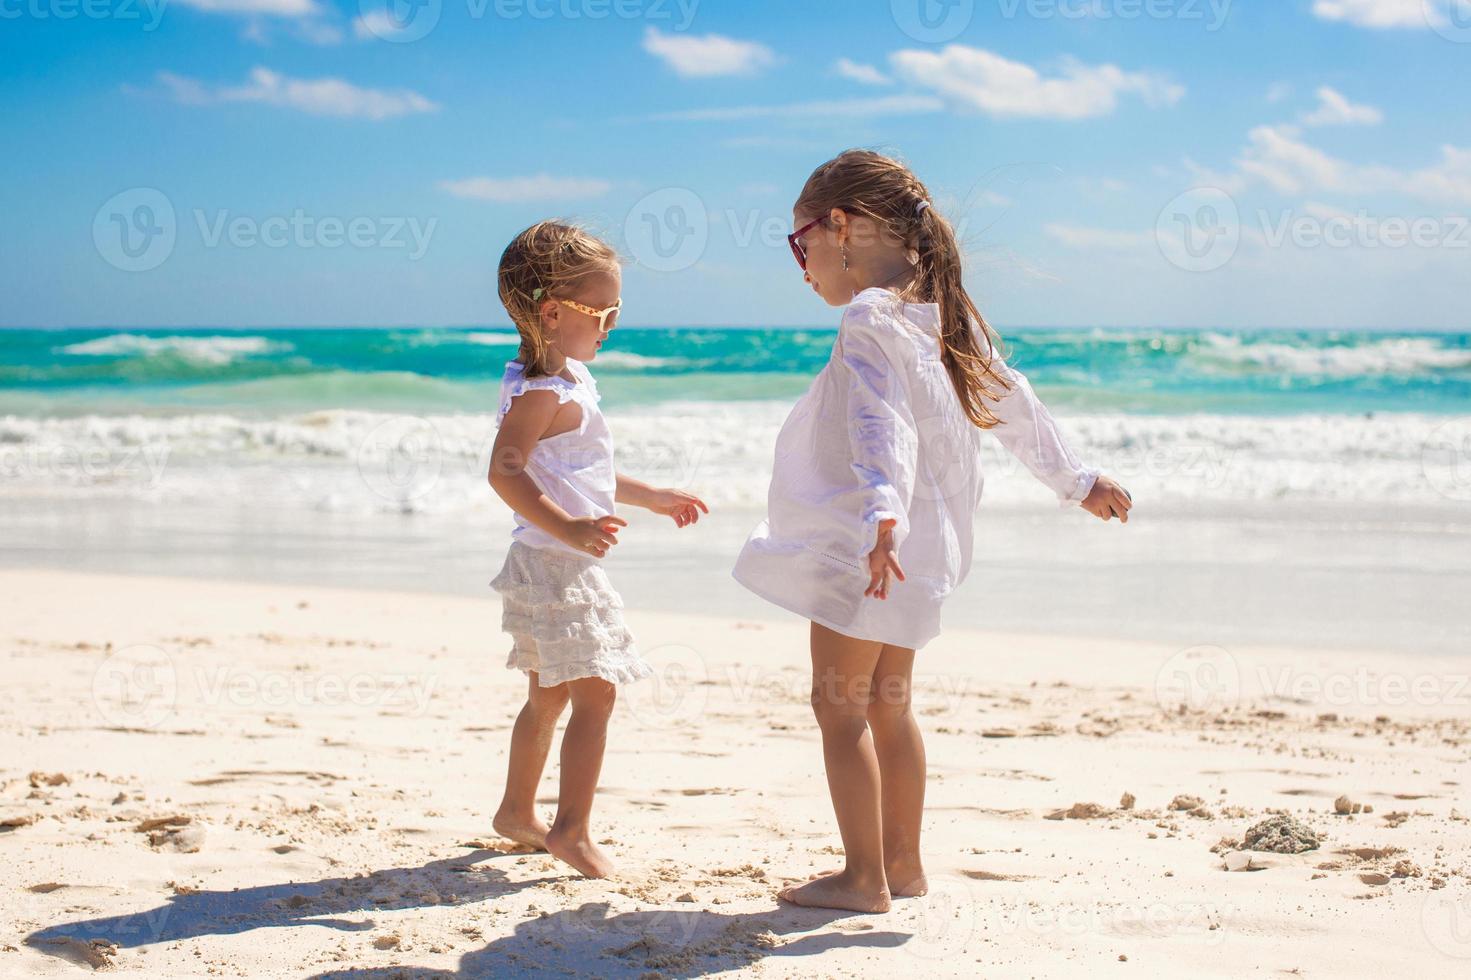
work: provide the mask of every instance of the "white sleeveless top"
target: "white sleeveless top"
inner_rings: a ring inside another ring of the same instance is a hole
[[[502,421],[514,398],[529,390],[549,390],[556,393],[560,403],[575,402],[582,411],[579,428],[541,439],[532,450],[525,469],[543,493],[573,517],[591,517],[615,513],[616,474],[611,433],[598,404],[600,399],[594,379],[583,363],[568,358],[566,363],[578,380],[574,382],[558,375],[527,379],[522,361],[508,361],[501,385],[497,425]],[[588,559],[590,555],[564,544],[530,523],[518,513],[514,515],[516,526],[512,538],[530,547],[555,550]]]

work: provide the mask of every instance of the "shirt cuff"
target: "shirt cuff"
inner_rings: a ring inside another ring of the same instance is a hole
[[[879,527],[882,522],[891,520],[896,522],[891,532],[894,544],[894,550],[897,555],[908,530],[908,521],[903,515],[887,510],[879,510],[869,513],[865,519],[864,535],[862,548],[859,558],[866,558],[871,554],[877,543]]]
[[[1085,468],[1080,472],[1074,485],[1070,491],[1060,496],[1059,506],[1064,508],[1081,503],[1091,492],[1102,471],[1090,468]]]

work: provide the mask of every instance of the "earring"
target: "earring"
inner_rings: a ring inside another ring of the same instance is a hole
[[[849,271],[849,260],[848,251],[845,244],[841,248],[842,260],[842,267],[843,271]]]

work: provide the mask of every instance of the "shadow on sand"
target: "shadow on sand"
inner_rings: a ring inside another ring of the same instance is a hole
[[[907,933],[868,931],[829,931],[784,942],[782,936],[812,931],[844,918],[867,919],[852,913],[784,906],[757,913],[718,913],[692,906],[682,910],[665,909],[611,914],[607,902],[588,902],[577,908],[559,911],[517,924],[514,934],[492,941],[482,949],[463,955],[455,971],[409,966],[341,969],[315,975],[308,980],[481,980],[485,978],[585,975],[607,978],[633,978],[656,975],[662,978],[690,978],[750,966],[763,959],[812,956],[843,947],[896,948],[911,938]]]
[[[237,934],[257,929],[311,925],[346,931],[366,931],[375,927],[374,923],[332,917],[346,914],[437,905],[459,905],[495,898],[553,880],[547,877],[512,883],[503,871],[475,863],[502,854],[494,850],[475,850],[458,857],[414,867],[384,869],[364,875],[250,887],[225,891],[197,891],[177,894],[158,907],[134,913],[61,923],[31,933],[24,941],[36,949],[68,959],[86,958],[86,947],[97,939],[124,949],[200,936]]]
[[[814,933],[785,943],[781,937],[810,932],[853,915],[849,913],[784,906],[757,913],[719,913],[691,905],[686,908],[614,913],[607,902],[590,902],[518,923],[514,932],[462,956],[456,971],[408,966],[348,969],[319,974],[312,980],[366,980],[500,977],[583,972],[602,977],[640,977],[652,971],[669,978],[689,978],[748,965],[769,957],[811,956],[839,947],[894,948],[910,939],[909,934],[856,929]],[[232,935],[265,928],[312,926],[362,933],[378,927],[371,919],[360,921],[360,912],[480,903],[558,879],[550,876],[512,883],[502,870],[477,863],[503,854],[494,850],[478,850],[418,867],[384,869],[363,875],[217,891],[186,892],[146,911],[59,923],[29,934],[24,942],[37,950],[84,965],[100,966],[97,944],[123,949],[212,935]]]

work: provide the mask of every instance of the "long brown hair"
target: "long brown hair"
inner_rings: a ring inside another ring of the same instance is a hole
[[[991,428],[1000,423],[987,404],[1001,399],[1011,385],[993,369],[992,359],[1000,342],[965,289],[962,279],[962,254],[951,224],[936,210],[929,191],[907,166],[881,153],[851,148],[818,167],[807,179],[794,208],[800,213],[814,218],[827,215],[835,208],[851,214],[864,214],[879,224],[881,234],[892,236],[917,255],[916,274],[909,288],[919,301],[937,303],[941,312],[941,356],[968,419],[980,428]]]
[[[526,376],[535,377],[549,374],[548,343],[542,323],[541,307],[548,298],[566,298],[566,293],[591,273],[614,270],[618,264],[617,254],[609,245],[580,228],[559,220],[546,220],[529,227],[516,236],[503,252],[498,269],[498,294],[520,335],[527,353]]]

